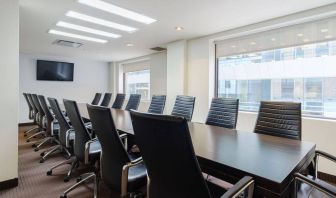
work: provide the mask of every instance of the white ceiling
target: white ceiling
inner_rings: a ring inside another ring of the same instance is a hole
[[[176,40],[193,38],[215,33],[286,15],[336,2],[335,0],[218,0],[104,0],[121,7],[144,14],[157,20],[154,24],[146,25],[80,4],[75,0],[20,0],[20,52],[39,54],[45,54],[69,57],[86,58],[104,61],[118,61],[141,56],[153,53],[149,48],[159,46]],[[53,29],[106,39],[102,37],[60,28],[55,26],[56,22],[60,20],[71,22],[80,25],[120,34],[123,36],[117,39],[109,39],[108,43],[102,44],[59,36],[53,35],[47,33],[48,29]],[[133,33],[126,33],[66,17],[65,14],[68,10],[71,10],[138,28],[139,30]],[[65,39],[85,44],[79,48],[72,48],[56,46],[51,43],[57,39]],[[181,31],[174,31],[175,26],[181,26],[185,29]],[[125,43],[131,43],[135,45],[134,47],[127,47]]]

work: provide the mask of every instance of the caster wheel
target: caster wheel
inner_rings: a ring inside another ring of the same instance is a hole
[[[27,143],[31,141],[30,140],[26,140]]]
[[[41,158],[40,163],[44,163],[44,161],[46,160],[42,159]]]
[[[43,152],[39,154],[41,155],[40,156],[42,157],[46,154]]]
[[[27,137],[27,134],[24,134],[24,137]]]
[[[67,196],[65,195],[61,195],[60,198],[67,198]]]
[[[68,182],[69,181],[69,177],[65,177],[64,180],[64,182]]]
[[[38,145],[35,144],[33,144],[32,147],[34,148]]]
[[[35,153],[36,152],[40,150],[37,148],[34,149]]]
[[[81,181],[83,179],[81,178],[77,178],[76,181],[77,183]]]
[[[47,171],[46,175],[48,176],[52,175],[52,171],[50,170],[48,171]]]

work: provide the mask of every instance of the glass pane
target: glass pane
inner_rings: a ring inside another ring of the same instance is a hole
[[[126,95],[135,94],[141,94],[141,99],[144,100],[150,100],[150,70],[143,70],[141,71],[129,72],[125,73],[125,91]]]

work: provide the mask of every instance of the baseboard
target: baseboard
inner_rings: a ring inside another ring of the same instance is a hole
[[[19,127],[24,126],[31,126],[35,124],[33,122],[29,122],[27,123],[19,123],[18,125]]]
[[[12,179],[0,182],[0,191],[3,190],[11,188],[18,186],[18,178],[13,178],[15,179]]]
[[[334,175],[333,175],[326,173],[322,172],[318,172],[318,178],[327,182],[331,183],[336,184],[336,176]]]

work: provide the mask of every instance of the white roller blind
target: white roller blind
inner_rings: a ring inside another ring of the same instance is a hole
[[[127,63],[123,64],[123,71],[124,73],[131,72],[135,71],[146,70],[150,69],[150,62],[148,61],[141,61],[137,62]]]
[[[304,23],[302,24],[290,26],[268,31],[263,32],[241,37],[228,39],[220,41],[216,41],[216,57],[223,57],[233,55],[262,51],[273,49],[282,48],[301,45],[325,41],[335,39],[336,35],[336,17],[332,17],[326,19]]]

